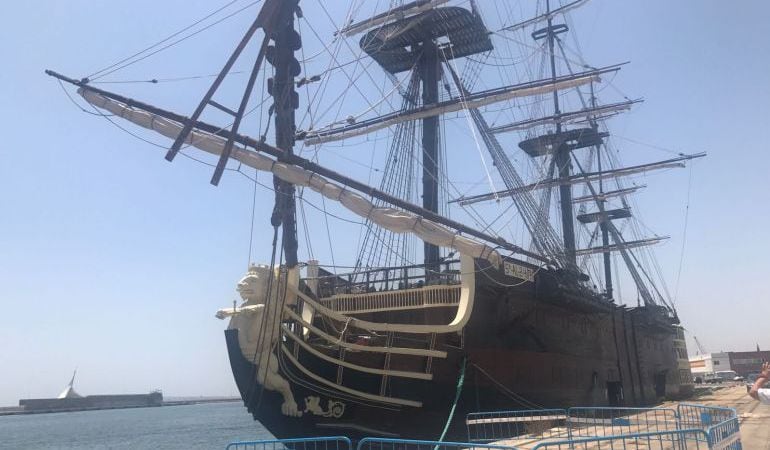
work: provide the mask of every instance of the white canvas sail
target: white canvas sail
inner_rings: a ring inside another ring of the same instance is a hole
[[[454,231],[416,214],[388,207],[377,207],[363,196],[343,186],[331,182],[327,179],[315,173],[296,166],[278,161],[236,144],[231,154],[232,158],[257,170],[270,172],[279,178],[294,185],[307,187],[329,199],[338,202],[355,214],[395,233],[411,233],[424,241],[438,246],[452,248],[462,254],[485,259],[498,268],[502,263],[502,257],[495,249],[488,245],[458,234]],[[142,110],[138,110],[89,90],[81,88],[77,91],[89,103],[142,127],[153,130],[171,139],[175,139],[182,129],[181,124]],[[227,140],[218,136],[194,130],[185,142],[199,149],[215,155],[221,155]]]
[[[592,73],[587,75],[555,82],[547,81],[542,81],[513,86],[495,94],[482,96],[478,98],[462,98],[456,101],[447,102],[443,104],[426,107],[404,113],[394,113],[391,117],[373,124],[353,129],[340,131],[332,129],[324,129],[307,132],[305,139],[306,145],[316,145],[324,143],[337,141],[363,135],[407,121],[412,121],[485,106],[517,98],[546,94],[556,91],[578,87],[594,82],[602,82],[598,73]]]

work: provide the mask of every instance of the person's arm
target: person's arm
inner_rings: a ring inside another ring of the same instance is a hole
[[[759,395],[759,391],[770,378],[770,362],[763,363],[761,373],[752,387],[749,393],[751,397],[757,400],[760,400]]]

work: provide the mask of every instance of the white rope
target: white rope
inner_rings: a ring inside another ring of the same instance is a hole
[[[337,345],[339,345],[342,341],[344,338],[345,334],[352,319],[353,318],[349,316],[346,321],[343,330],[341,331],[340,336],[337,342]]]
[[[489,184],[492,193],[497,191],[497,190],[492,179],[491,173],[485,160],[483,151],[476,132],[474,123],[471,118],[469,109],[465,98],[465,94],[462,89],[458,89],[461,103],[463,107],[464,114],[468,124],[472,136]],[[450,52],[452,52],[452,59],[447,60],[446,54],[444,58],[447,63],[452,65],[455,73],[459,73],[459,72],[455,63],[455,59],[453,50],[450,46]]]

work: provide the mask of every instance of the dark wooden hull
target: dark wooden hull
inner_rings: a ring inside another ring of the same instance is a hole
[[[388,396],[422,401],[422,407],[387,406],[319,389],[288,361],[281,360],[281,374],[288,380],[301,411],[308,396],[319,396],[325,408],[329,399],[344,403],[344,413],[338,418],[305,413],[299,419],[281,414],[282,395],[262,388],[255,381],[255,365],[242,355],[238,342],[238,330],[226,330],[226,340],[234,377],[249,412],[278,438],[331,435],[396,437],[432,440],[439,438],[446,423],[450,422],[445,439],[461,441],[467,438],[465,416],[468,412],[596,405],[649,405],[664,397],[686,396],[691,386],[685,375],[680,372],[673,341],[676,336],[676,328],[660,320],[658,312],[640,308],[631,310],[574,293],[570,294],[559,286],[557,274],[540,273],[534,282],[511,283],[512,278],[485,272],[477,276],[475,306],[461,339],[439,341],[438,349],[447,351],[448,358],[433,358],[432,365],[433,381],[392,378],[388,385]],[[381,377],[346,370],[346,380],[362,391],[377,392]],[[300,359],[309,370],[333,380],[336,368],[316,358]],[[454,402],[463,365],[465,374],[454,415],[450,420],[450,411]]]

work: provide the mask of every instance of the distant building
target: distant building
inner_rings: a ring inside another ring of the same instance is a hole
[[[722,371],[734,371],[739,375],[745,377],[752,373],[758,372],[763,361],[770,361],[770,351],[751,351],[747,352],[727,352],[711,353],[693,356],[689,358],[690,368],[694,377],[701,377],[704,375]]]
[[[148,394],[108,395],[96,395],[82,396],[74,390],[75,373],[73,373],[72,379],[62,393],[56,398],[30,399],[19,399],[19,407],[26,412],[54,412],[73,411],[128,408],[162,406],[164,401],[161,391],[155,391]]]
[[[691,373],[696,377],[701,377],[706,374],[710,374],[715,372],[731,370],[729,353],[725,352],[721,352],[719,353],[711,353],[693,356],[689,358]]]
[[[733,370],[741,376],[745,377],[750,374],[759,372],[761,364],[765,361],[770,361],[770,351],[751,351],[747,352],[728,352],[731,370]]]

